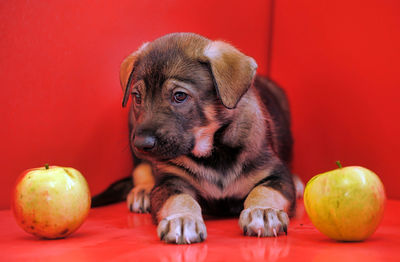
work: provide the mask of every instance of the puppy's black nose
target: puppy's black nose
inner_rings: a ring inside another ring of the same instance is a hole
[[[134,139],[134,146],[138,149],[144,151],[150,151],[154,148],[156,143],[156,139],[154,136],[144,135],[136,135]]]

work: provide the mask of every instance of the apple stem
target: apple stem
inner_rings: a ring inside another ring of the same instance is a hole
[[[339,168],[342,168],[342,166],[340,162],[341,161],[336,161],[336,165],[337,164]]]
[[[49,169],[49,164],[45,164],[45,168],[46,170]]]

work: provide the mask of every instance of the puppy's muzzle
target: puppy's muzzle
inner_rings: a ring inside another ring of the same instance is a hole
[[[144,152],[149,153],[155,148],[156,144],[156,137],[149,135],[135,135],[134,139],[133,144],[138,150]]]

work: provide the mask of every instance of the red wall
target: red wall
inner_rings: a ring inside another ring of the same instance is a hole
[[[24,169],[40,166],[46,163],[76,167],[85,175],[93,193],[97,193],[113,181],[128,174],[132,167],[127,134],[127,110],[121,108],[122,96],[118,78],[119,65],[123,58],[143,43],[169,32],[182,31],[196,32],[214,39],[227,40],[258,61],[260,74],[267,73],[267,54],[269,1],[216,1],[210,0],[194,1],[180,0],[158,1],[86,1],[16,1],[0,2],[0,78],[2,85],[0,100],[0,113],[2,124],[0,135],[2,173],[0,177],[0,208],[8,207],[10,193],[15,179]],[[293,111],[293,130],[296,139],[294,169],[305,180],[318,173],[334,168],[334,162],[339,159],[346,165],[363,165],[377,172],[384,182],[389,196],[399,198],[400,181],[397,172],[397,150],[400,146],[398,117],[400,110],[398,104],[400,81],[400,1],[363,1],[302,1],[276,0],[273,46],[270,74],[288,91]]]
[[[271,76],[286,88],[291,99],[295,140],[295,155],[294,168],[297,173],[306,180],[318,173],[335,168],[335,160],[341,160],[344,165],[362,165],[376,172],[383,181],[389,197],[400,198],[399,152],[400,146],[400,13],[400,0],[384,0],[351,1],[347,0],[327,1],[305,0],[301,1],[277,0],[275,10],[274,36],[272,57]]]
[[[170,32],[183,31],[196,32],[214,39],[227,40],[258,60],[261,72],[266,72],[269,2],[264,0],[250,1],[176,0],[162,1],[155,0],[141,1],[90,1],[86,0],[76,1],[63,0],[57,1],[28,1],[17,0],[0,2],[0,79],[2,86],[0,100],[0,113],[2,124],[0,131],[0,162],[2,169],[0,177],[0,208],[8,208],[13,184],[19,173],[26,169],[43,165],[47,163],[75,167],[86,176],[93,195],[118,178],[127,176],[132,168],[127,129],[127,110],[121,108],[122,93],[119,84],[119,67],[122,60],[143,43]]]

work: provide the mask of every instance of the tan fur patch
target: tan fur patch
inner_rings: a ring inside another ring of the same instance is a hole
[[[158,219],[160,221],[166,218],[171,218],[175,215],[189,214],[192,216],[202,217],[200,205],[193,199],[193,197],[187,194],[180,194],[169,197],[163,205],[158,214]]]
[[[137,166],[134,169],[132,173],[133,181],[135,186],[140,185],[154,185],[154,178],[152,172],[152,168],[150,164],[148,163],[142,163]]]
[[[214,134],[220,127],[219,123],[215,119],[215,111],[213,106],[207,106],[204,111],[207,119],[210,123],[208,126],[202,127],[197,127],[192,130],[195,135],[195,146],[192,152],[196,157],[205,157],[211,155],[213,147],[213,140]]]
[[[279,192],[271,188],[263,186],[256,186],[250,193],[246,199],[244,203],[244,209],[251,208],[274,208],[288,212],[290,204],[288,200]]]

